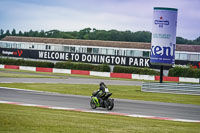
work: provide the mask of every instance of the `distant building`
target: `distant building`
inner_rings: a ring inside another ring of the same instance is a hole
[[[61,61],[85,62],[88,63],[99,64],[106,63],[112,65],[120,65],[142,67],[147,67],[156,68],[157,66],[150,65],[150,61],[149,63],[151,43],[133,42],[107,41],[93,40],[64,39],[54,38],[29,37],[7,36],[0,41],[0,55],[4,57],[8,57],[21,58],[42,60]],[[200,67],[200,45],[184,45],[176,44],[175,60],[175,64],[179,65],[183,65],[192,64],[193,66]]]

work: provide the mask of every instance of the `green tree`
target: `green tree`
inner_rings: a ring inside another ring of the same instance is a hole
[[[40,35],[38,31],[33,31],[33,35],[31,36],[35,37],[39,37]]]
[[[0,35],[3,35],[4,34],[4,30],[2,28],[0,31]]]
[[[16,30],[14,28],[11,33],[12,36],[16,36]]]
[[[11,35],[9,30],[7,30],[5,34],[6,36],[10,36]]]
[[[198,45],[200,45],[200,36],[194,40],[193,43],[193,44]]]
[[[24,36],[28,37],[29,35],[29,33],[28,32],[24,32],[23,36]]]
[[[18,35],[20,36],[24,36],[23,35],[22,31],[19,31]]]
[[[176,37],[176,43],[179,44],[186,44],[187,42],[187,40],[181,37]]]
[[[133,41],[133,36],[132,38],[133,34],[131,31],[125,31],[123,35],[124,35],[124,41],[128,41],[129,42]]]
[[[135,32],[133,35],[134,37],[134,41],[137,42],[150,42],[151,40],[151,33],[150,32],[142,31],[137,31],[139,32]]]
[[[74,36],[72,37],[78,39],[78,37],[79,33],[76,31],[72,31],[74,32],[70,32],[71,36]]]
[[[85,36],[90,33],[91,29],[92,28],[86,28],[84,29],[79,31],[79,35],[78,38],[80,39],[84,39],[84,35]]]
[[[57,30],[51,30],[46,32],[47,36],[47,37],[54,38],[59,38],[59,32],[61,31]]]
[[[2,28],[0,31],[0,39],[1,39],[5,37],[4,30]]]
[[[109,37],[108,31],[107,33],[105,30],[97,30],[96,33],[96,40],[110,40]]]
[[[45,36],[45,31],[43,30],[42,29],[39,33],[40,38],[41,37],[45,37],[46,35]]]
[[[33,37],[34,32],[33,32],[32,28],[28,33],[29,38],[30,37]]]
[[[114,41],[118,41],[123,40],[120,32],[116,30],[112,30],[108,31],[109,40]]]
[[[100,40],[117,41],[137,42],[151,42],[151,32],[146,31],[142,31],[132,32],[129,30],[125,31],[111,30],[108,31],[104,30],[100,30],[93,28],[85,28],[79,31],[66,32],[57,30],[44,31],[44,30],[38,31],[40,32],[31,30],[27,32],[22,33],[20,30],[18,34],[16,34],[16,30],[14,28],[11,33],[11,35],[9,30],[8,30],[4,33],[3,29],[0,30],[0,39],[6,36],[13,35],[25,36],[36,37],[42,37],[57,38],[76,39],[96,40]],[[185,39],[182,37],[177,37],[176,39],[176,43],[179,44],[191,44],[200,45],[200,36],[194,40],[191,40]]]

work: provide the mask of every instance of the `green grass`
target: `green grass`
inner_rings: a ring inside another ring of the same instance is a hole
[[[46,75],[47,76],[43,75],[45,76],[41,75],[30,75],[32,74],[29,75],[21,73],[23,74],[9,73],[0,72],[0,77],[3,77],[12,78],[10,77],[15,78],[65,78],[63,77],[50,76]]]
[[[134,118],[123,116],[117,116],[105,114],[101,114],[87,113],[71,111],[56,110],[33,107],[28,107],[13,105],[4,104],[0,104],[0,132],[5,133],[95,133],[107,133],[105,132],[114,133],[170,133],[199,133],[200,129],[199,123],[195,123],[177,122],[162,120],[155,120],[140,118]]]
[[[158,93],[142,92],[140,86],[111,85],[108,85],[109,90],[113,93],[112,98],[131,99],[137,100],[152,101],[164,102],[173,103],[191,104],[195,104],[200,105],[200,96],[190,95],[176,94]],[[98,89],[98,85],[78,84],[61,84],[33,83],[0,83],[0,86],[5,87],[17,88],[33,90],[46,91],[51,92],[55,92],[64,94],[68,94],[83,95],[90,96],[93,91]]]

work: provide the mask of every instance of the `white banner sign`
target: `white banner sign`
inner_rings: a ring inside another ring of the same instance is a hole
[[[178,10],[174,8],[166,8],[156,7],[154,8],[153,21],[152,37],[151,46],[151,54],[150,61],[152,64],[159,65],[165,65],[169,66],[174,64],[175,62],[175,52],[176,36],[177,18],[177,14]]]

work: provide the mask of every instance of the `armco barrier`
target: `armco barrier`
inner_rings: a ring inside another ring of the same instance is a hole
[[[24,66],[19,66],[19,69],[22,70],[35,71],[36,71],[36,67],[32,67]]]
[[[4,68],[7,69],[19,69],[19,66],[13,65],[4,65]]]
[[[71,74],[71,69],[61,69],[53,68],[53,73],[62,73]]]
[[[53,72],[53,68],[46,68],[40,67],[36,67],[36,71],[41,72]]]
[[[142,91],[145,92],[150,92],[167,93],[182,94],[199,95],[200,95],[200,85],[198,84],[190,84],[174,83],[163,83],[147,82],[143,82],[142,85]]]
[[[33,71],[46,72],[61,73],[74,74],[87,75],[98,76],[105,77],[122,78],[131,79],[148,80],[159,80],[160,78],[160,76],[147,75],[131,74],[123,73],[119,73],[101,72],[89,71],[77,70],[63,69],[51,68],[33,67],[25,66],[7,65],[0,64],[0,68],[6,69],[13,69],[28,70]],[[199,78],[195,78],[177,77],[168,77],[164,76],[163,79],[163,81],[167,81],[184,82],[196,83],[200,83],[200,79]]]
[[[132,79],[132,74],[122,73],[112,73],[111,72],[110,77],[115,78],[123,78]]]
[[[75,74],[84,75],[90,75],[90,71],[78,70],[71,70],[71,74]]]
[[[0,64],[0,68],[4,69],[4,65]]]
[[[107,77],[110,77],[110,72],[100,72],[90,71],[90,75],[93,76]]]
[[[179,82],[179,77],[173,77],[163,76],[163,81],[172,81]],[[160,76],[155,76],[155,80],[160,80]]]
[[[187,82],[196,83],[200,83],[200,79],[196,78],[189,78],[183,77],[179,77],[179,81],[182,82]]]
[[[136,74],[132,74],[132,79],[146,80],[155,80],[155,76],[153,75],[142,75]]]

